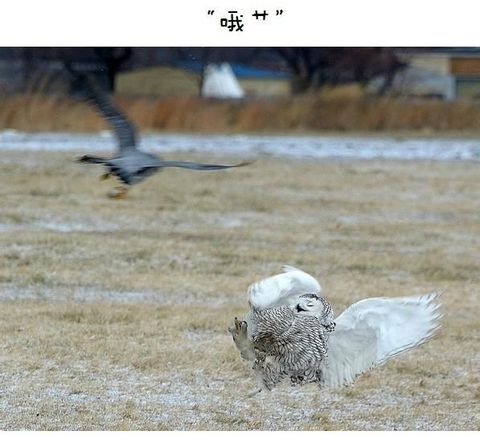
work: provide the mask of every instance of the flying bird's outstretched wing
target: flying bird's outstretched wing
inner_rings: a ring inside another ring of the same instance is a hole
[[[285,305],[290,305],[291,300],[296,300],[297,297],[308,293],[317,294],[321,293],[321,287],[317,280],[310,275],[303,271],[294,267],[285,265],[282,269],[283,273],[269,277],[250,285],[247,291],[248,295],[248,299],[251,307],[262,310]]]
[[[115,107],[109,95],[101,89],[94,79],[87,75],[80,75],[81,78],[84,84],[84,88],[88,94],[87,100],[93,101],[97,110],[101,113],[103,117],[109,124],[117,138],[120,150],[136,147],[136,134],[135,127],[125,115]]]
[[[360,301],[352,305],[335,319],[336,329],[330,335],[328,349],[328,361],[324,373],[325,385],[335,387],[349,384],[353,382],[356,376],[374,367],[382,364],[389,359],[412,348],[421,344],[431,338],[439,328],[439,320],[441,316],[439,312],[440,305],[436,300],[437,294],[430,294],[420,296],[387,298],[371,298]]]
[[[221,170],[231,168],[246,166],[252,163],[250,162],[243,162],[238,164],[232,165],[210,164],[193,162],[185,161],[170,161],[164,160],[156,163],[144,166],[145,169],[153,168],[174,167],[189,169],[194,170]]]

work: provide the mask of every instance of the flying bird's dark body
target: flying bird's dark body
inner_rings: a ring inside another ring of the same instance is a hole
[[[123,198],[127,191],[127,187],[137,183],[165,167],[175,167],[196,170],[220,170],[248,165],[247,161],[236,165],[209,164],[184,161],[165,161],[155,155],[139,150],[136,146],[136,132],[132,123],[114,106],[109,97],[95,82],[91,77],[81,75],[80,77],[84,84],[88,100],[93,102],[98,110],[109,124],[115,134],[119,147],[116,155],[110,158],[106,158],[90,155],[83,156],[78,161],[84,163],[102,164],[108,169],[102,178],[107,178],[111,175],[116,176],[125,186],[114,197]]]

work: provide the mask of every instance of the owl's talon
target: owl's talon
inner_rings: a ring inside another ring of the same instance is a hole
[[[234,326],[228,328],[228,330],[231,334],[234,341],[236,341],[241,338],[246,338],[247,336],[247,326],[246,322],[242,321],[240,321],[235,316],[234,322]]]
[[[246,335],[247,333],[247,329],[248,325],[247,322],[243,321],[239,323],[241,324],[240,325],[239,327],[241,331],[241,333]]]

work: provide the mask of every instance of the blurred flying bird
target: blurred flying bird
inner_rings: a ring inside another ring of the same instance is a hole
[[[112,197],[118,199],[126,198],[129,186],[138,183],[163,168],[174,167],[195,170],[221,170],[245,166],[252,162],[244,162],[233,165],[210,164],[185,161],[174,161],[163,160],[155,155],[139,150],[136,145],[137,140],[135,128],[131,121],[115,107],[110,98],[99,86],[92,77],[74,72],[76,80],[81,80],[83,89],[86,93],[87,101],[92,102],[104,118],[108,122],[116,137],[118,144],[118,151],[112,158],[107,158],[90,155],[85,155],[77,160],[82,163],[102,164],[107,168],[101,179],[106,179],[113,175],[121,181],[122,185]]]
[[[290,266],[284,266],[282,273],[252,284],[248,289],[250,310],[243,321],[236,320],[229,330],[243,359],[253,362],[253,369],[257,376],[258,388],[252,395],[265,389],[270,390],[285,378],[289,378],[292,385],[316,383],[321,387],[336,387],[351,384],[358,375],[384,363],[391,358],[419,345],[431,338],[439,328],[440,304],[435,300],[437,295],[433,294],[405,297],[381,297],[365,299],[353,304],[334,320],[330,304],[320,296],[321,288],[317,280],[307,273]]]

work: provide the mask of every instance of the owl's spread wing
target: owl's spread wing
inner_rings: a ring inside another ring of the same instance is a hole
[[[352,383],[356,376],[370,369],[383,363],[392,357],[421,344],[431,338],[439,328],[439,320],[441,316],[439,312],[440,305],[436,300],[437,294],[428,294],[419,296],[390,298],[371,298],[360,301],[347,308],[336,320],[336,330],[330,335],[328,347],[328,363],[324,373],[326,386],[336,387]]]
[[[321,292],[321,287],[317,280],[310,275],[294,267],[285,265],[282,269],[283,273],[269,277],[250,285],[247,291],[250,306],[259,309],[264,309],[287,305],[298,296],[309,293],[318,294]]]

